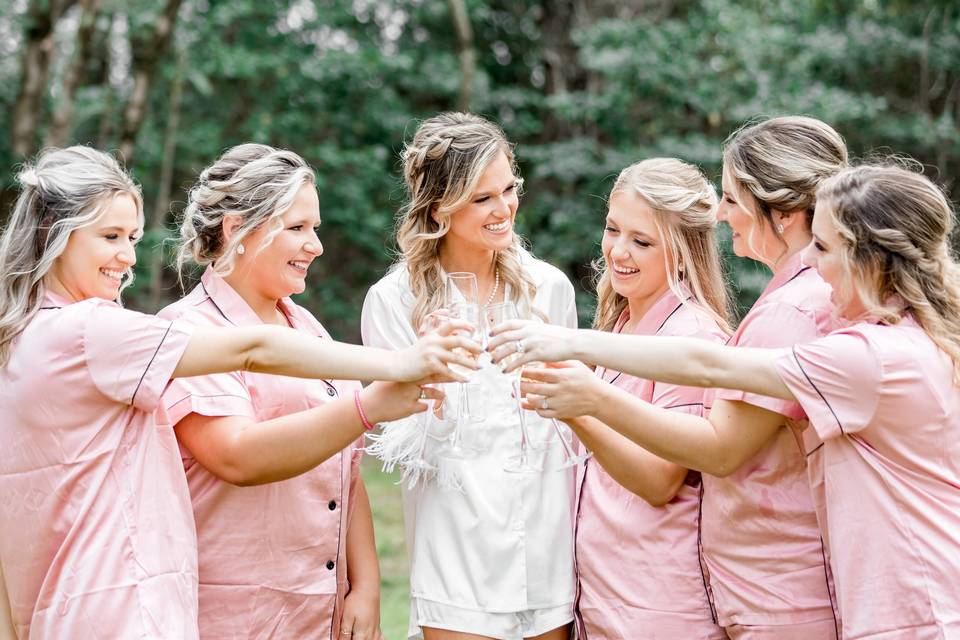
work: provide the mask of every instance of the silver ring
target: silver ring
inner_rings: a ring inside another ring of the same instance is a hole
[[[525,352],[525,347],[524,342],[522,339],[518,339],[515,344],[516,348],[516,353],[521,354]]]
[[[543,398],[541,402],[541,410],[545,410],[544,411],[549,409],[547,398]]]
[[[348,635],[352,636],[353,634],[352,630],[341,630],[341,635]]]
[[[426,390],[425,389],[421,387],[421,389],[419,397],[420,400],[426,400],[427,398]]]

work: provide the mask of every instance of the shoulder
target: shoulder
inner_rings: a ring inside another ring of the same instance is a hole
[[[364,303],[364,312],[374,307],[384,307],[398,308],[411,311],[415,305],[416,301],[410,289],[410,281],[406,263],[402,262],[392,266],[385,275],[368,289]]]
[[[712,315],[696,304],[685,302],[680,307],[675,314],[671,316],[661,332],[661,335],[704,339],[719,343],[725,342],[729,337],[720,327]]]
[[[290,298],[285,298],[285,303],[290,313],[295,317],[297,324],[297,328],[307,328],[313,334],[319,335],[327,338],[331,338],[331,334],[326,329],[320,321],[305,307],[297,303]]]
[[[190,323],[204,323],[223,324],[223,317],[211,300],[209,296],[202,286],[198,284],[195,288],[183,297],[160,310],[157,314],[158,317],[169,320],[180,319]]]
[[[572,291],[572,285],[568,277],[563,271],[551,264],[534,256],[527,249],[520,248],[519,252],[521,264],[533,280],[537,288],[544,287],[569,287]]]

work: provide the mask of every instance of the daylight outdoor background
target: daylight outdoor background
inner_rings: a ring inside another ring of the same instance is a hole
[[[916,157],[956,200],[960,194],[960,5],[954,0],[918,1],[850,0],[579,0],[550,2],[521,0],[2,0],[0,8],[0,214],[4,220],[14,197],[13,167],[42,148],[82,142],[120,151],[144,188],[148,228],[128,306],[154,312],[180,294],[159,250],[194,178],[226,147],[249,140],[294,149],[317,169],[325,255],[311,268],[308,290],[300,299],[340,339],[359,340],[359,312],[366,289],[391,263],[393,215],[402,201],[397,155],[418,120],[442,110],[469,109],[497,120],[514,142],[526,184],[517,224],[537,255],[564,269],[576,284],[582,324],[588,324],[592,313],[589,263],[598,253],[605,197],[617,172],[629,163],[655,155],[676,156],[695,163],[718,180],[723,139],[746,120],[763,115],[798,113],[819,117],[841,131],[856,156],[894,151]],[[406,571],[396,480],[364,465],[376,516],[384,579],[384,632],[389,640],[403,637],[407,612]],[[730,278],[742,307],[755,297],[770,274],[730,257]]]

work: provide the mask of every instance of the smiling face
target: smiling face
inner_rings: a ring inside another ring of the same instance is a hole
[[[835,305],[840,316],[849,320],[857,319],[865,313],[865,307],[855,285],[844,266],[843,240],[838,232],[828,204],[822,201],[817,203],[812,225],[813,241],[804,251],[802,258],[804,264],[813,267],[831,288],[831,302]]]
[[[775,256],[782,252],[783,246],[769,225],[761,224],[758,216],[754,214],[750,208],[753,203],[748,202],[749,194],[739,187],[725,165],[722,175],[722,197],[717,210],[717,220],[728,223],[732,232],[732,248],[737,256],[750,258],[769,264]]]
[[[65,250],[54,262],[47,276],[47,286],[53,291],[74,301],[79,301],[95,297],[110,300],[117,300],[123,279],[136,262],[135,245],[142,232],[142,220],[136,201],[129,194],[121,193],[110,198],[106,203],[102,215],[92,224],[75,229],[70,235]]]
[[[242,274],[245,288],[249,288],[262,298],[274,300],[305,291],[305,280],[309,267],[313,260],[322,254],[323,248],[317,234],[317,228],[320,224],[319,202],[315,186],[311,183],[305,183],[298,191],[292,205],[279,217],[264,224],[244,239],[245,253],[236,257],[235,273]],[[265,244],[276,219],[282,224],[282,229]]]
[[[443,239],[444,250],[452,252],[502,251],[510,247],[514,240],[513,227],[518,206],[517,179],[505,153],[500,152],[482,173],[466,205],[450,214],[450,227]]]
[[[601,246],[614,291],[628,300],[632,309],[649,308],[668,288],[666,252],[661,232],[655,221],[656,214],[646,201],[630,189],[614,191],[610,198],[607,218]]]

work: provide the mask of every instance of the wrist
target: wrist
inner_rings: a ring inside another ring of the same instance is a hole
[[[361,423],[366,431],[372,430],[376,425],[378,421],[375,413],[371,411],[376,404],[370,401],[370,397],[367,391],[369,387],[359,391],[354,391],[353,398],[356,412]]]
[[[349,595],[353,595],[355,594],[365,598],[379,602],[380,598],[380,589],[378,584],[372,581],[362,580],[357,582],[351,581]]]

